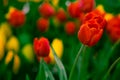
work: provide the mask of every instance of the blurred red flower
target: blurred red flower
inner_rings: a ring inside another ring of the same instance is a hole
[[[48,39],[44,37],[39,38],[41,39],[35,38],[34,41],[34,50],[37,56],[40,57],[47,57],[49,55],[50,51],[50,47]]]
[[[45,17],[49,17],[53,16],[55,12],[54,8],[49,4],[51,3],[43,2],[45,3],[41,4],[40,8],[39,6],[39,11],[41,15]]]
[[[63,22],[67,19],[66,14],[64,10],[65,9],[60,8],[56,14],[56,18],[61,22]]]
[[[75,23],[71,21],[70,21],[66,23],[65,26],[65,30],[68,35],[73,35],[75,32]]]
[[[80,8],[83,12],[87,13],[85,12],[89,12],[93,10],[95,6],[95,1],[93,0],[79,0],[80,6]]]
[[[49,26],[49,20],[45,18],[39,18],[37,22],[37,26],[38,30],[42,32],[46,32],[48,30]]]
[[[71,4],[68,6],[68,13],[69,13],[71,17],[76,18],[78,18],[80,16],[81,12],[80,8],[80,4],[77,0],[76,2],[69,3]]]
[[[118,41],[116,40],[120,39],[120,17],[117,16],[108,21],[108,23],[106,29],[110,37],[113,42]]]
[[[9,22],[12,26],[17,27],[18,27],[24,24],[25,22],[25,18],[26,20],[25,14],[23,12],[16,9],[11,13],[10,12],[10,17],[8,19]]]

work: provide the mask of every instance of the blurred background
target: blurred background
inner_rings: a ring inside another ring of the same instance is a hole
[[[69,6],[71,2],[82,1],[80,0],[0,0],[0,80],[26,80],[26,75],[27,73],[30,78],[30,80],[35,80],[37,74],[39,69],[39,61],[34,52],[33,47],[33,42],[35,37],[39,38],[43,36],[47,38],[49,38],[48,39],[55,50],[58,56],[61,60],[66,70],[67,74],[68,77],[75,58],[82,43],[78,40],[77,34],[80,26],[82,23],[82,17],[88,12],[85,12],[81,14],[82,16],[78,18],[75,18],[68,13],[71,11],[69,11],[68,6]],[[87,47],[83,55],[81,55],[75,70],[73,80],[102,80],[103,77],[112,63],[120,56],[120,41],[117,39],[120,39],[120,5],[120,0],[95,0],[94,9],[98,8],[97,9],[105,13],[107,21],[108,22],[106,26],[109,24],[114,26],[118,26],[116,34],[112,35],[112,38],[110,32],[106,27],[105,29],[102,37],[100,40],[95,46],[91,47]],[[50,58],[45,60],[50,70],[54,76],[55,80],[59,80],[57,68],[54,59],[52,55],[48,57]],[[120,63],[118,63],[112,70],[110,74],[109,75],[108,80],[119,80],[120,72]],[[48,8],[48,12],[45,11],[46,8]],[[47,4],[43,6],[43,5],[46,1]],[[90,3],[86,1],[86,5]],[[112,18],[113,19],[113,21],[109,22]],[[115,17],[119,18],[114,20]],[[70,9],[71,10],[75,8],[70,8]],[[117,34],[117,38],[115,37]]]

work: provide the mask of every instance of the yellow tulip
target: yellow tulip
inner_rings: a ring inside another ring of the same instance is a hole
[[[20,60],[19,56],[16,54],[14,56],[13,69],[13,73],[16,74],[18,73],[20,66],[21,63]]]
[[[28,44],[24,46],[22,50],[22,53],[29,62],[34,62],[34,55],[33,48],[32,44]]]
[[[7,39],[9,37],[12,35],[12,30],[11,32],[10,25],[7,23],[5,22],[1,24],[1,32],[2,30],[5,35]]]
[[[14,54],[12,50],[8,52],[6,57],[5,59],[5,63],[7,66],[12,59]]]
[[[100,4],[101,5],[99,5],[95,8],[98,10],[103,14],[105,13],[104,6]]]
[[[2,32],[0,28],[0,61],[1,61],[4,55],[4,51],[6,42],[6,38],[3,32],[3,30]]]
[[[6,45],[7,50],[13,50],[17,53],[19,50],[19,42],[17,38],[13,36],[8,40],[8,41]]]
[[[108,21],[114,17],[114,15],[110,13],[106,13],[105,17],[104,18]]]
[[[62,40],[55,38],[51,44],[55,51],[58,57],[61,58],[63,53],[63,44]],[[54,57],[52,51],[51,47],[50,50],[50,54],[49,54],[51,61],[51,63],[55,63]]]
[[[53,5],[56,7],[57,5],[58,7],[59,0],[51,0]]]

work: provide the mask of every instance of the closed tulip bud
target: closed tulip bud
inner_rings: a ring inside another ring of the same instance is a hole
[[[73,35],[75,32],[75,23],[70,21],[66,23],[65,26],[65,30],[68,35]]]
[[[49,17],[53,16],[55,12],[54,9],[50,4],[51,3],[44,2],[44,3],[40,5],[39,10],[40,14],[44,17]]]
[[[48,56],[50,51],[50,47],[48,39],[44,37],[39,38],[41,39],[35,38],[34,41],[34,52],[35,52],[37,56],[42,57],[47,57]]]
[[[66,13],[65,12],[61,7],[56,14],[56,19],[57,17],[58,21],[63,22],[66,20]]]
[[[85,24],[82,24],[78,33],[78,38],[84,45],[93,46],[99,41],[102,35],[103,31],[103,29],[99,27],[101,26],[93,20],[94,21],[83,23]]]
[[[76,18],[78,18],[79,17],[81,12],[80,8],[80,4],[77,0],[76,2],[70,3],[70,5],[68,7],[68,13],[69,13],[71,17]]]
[[[16,27],[22,26],[25,22],[25,18],[26,20],[25,15],[22,11],[21,11],[14,8],[12,8],[12,10],[9,11],[7,15],[8,22],[13,26]],[[10,9],[11,9],[11,8],[10,8]]]
[[[46,32],[48,30],[49,26],[49,20],[45,18],[41,18],[39,19],[38,19],[37,23],[37,27],[39,31],[44,32]]]
[[[104,26],[106,25],[106,21],[103,16],[99,15],[101,14],[94,13],[94,11],[91,12],[85,15],[83,22],[83,23],[80,28],[78,34],[78,38],[84,45],[93,46],[99,41],[102,35]]]

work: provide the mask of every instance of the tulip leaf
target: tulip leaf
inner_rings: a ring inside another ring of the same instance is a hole
[[[26,80],[30,80],[29,76],[27,74],[26,76]]]
[[[56,54],[56,53],[52,46],[51,45],[52,50],[56,63],[59,70],[58,73],[59,71],[59,76],[60,80],[67,80],[67,75],[64,67],[61,61]]]
[[[41,64],[43,60],[41,59],[39,67],[39,71],[37,75],[36,80],[46,80],[45,77],[46,79],[45,74],[45,73],[43,65]]]
[[[46,64],[46,63],[43,62],[42,64],[44,68],[45,72],[46,79],[49,80],[55,80],[51,72]]]

